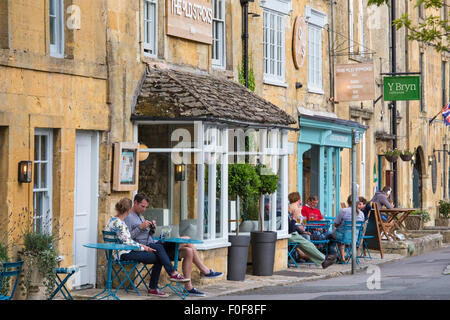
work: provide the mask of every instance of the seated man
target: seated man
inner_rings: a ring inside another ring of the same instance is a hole
[[[348,207],[341,209],[336,219],[333,227],[334,231],[333,230],[334,239],[339,240],[344,239],[344,221],[352,221],[352,195],[350,195],[347,200]],[[356,221],[365,221],[364,213],[361,211],[364,207],[364,204],[358,200],[357,202]],[[339,247],[342,259],[345,259],[345,245],[340,243]]]
[[[378,208],[380,209],[384,206],[388,209],[392,209],[393,207],[388,198],[391,192],[391,188],[388,186],[384,186],[382,190],[383,191],[377,191],[373,197],[370,201],[371,202],[375,202],[378,204]],[[386,214],[381,214],[381,218],[385,221],[389,218]]]
[[[305,220],[313,221],[317,221],[324,220],[324,218],[320,211],[317,207],[319,201],[317,195],[310,195],[308,198],[307,204],[302,207],[302,214],[305,218]],[[327,230],[319,228],[311,230],[311,234],[310,239],[313,240],[326,240],[329,234]]]
[[[145,219],[142,215],[149,205],[150,199],[143,193],[137,193],[134,198],[134,203],[130,213],[125,220],[125,222],[129,229],[133,240],[137,242],[145,245],[151,248],[155,244],[160,243],[159,241],[155,241],[151,236],[154,232],[156,225],[155,221],[151,222]],[[205,266],[201,260],[195,247],[191,244],[181,244],[179,248],[179,257],[183,259],[182,265],[183,273],[187,278],[191,279],[192,268],[192,264],[195,264],[199,269],[203,278],[216,278],[221,277],[224,273],[217,272]],[[185,282],[185,287],[190,295],[199,296],[205,296],[205,294],[192,286],[192,281]],[[175,251],[174,253],[175,243],[163,242],[161,243],[169,256],[173,261]]]
[[[317,207],[319,201],[317,196],[315,195],[310,195],[308,198],[307,203],[302,208],[301,214],[308,220],[318,221],[320,220],[324,220],[324,219],[320,211]]]
[[[298,226],[294,215],[298,215],[300,213],[293,211],[295,212],[289,212],[288,219],[288,228],[291,235],[290,241],[296,243],[300,252],[304,253],[317,266],[321,265],[324,269],[331,265],[336,261],[337,255],[333,252],[326,257],[322,252],[320,252],[312,242],[304,238],[302,235],[305,231],[301,226]],[[290,194],[289,193],[288,197],[290,204],[290,208],[294,208],[299,204],[301,204],[301,198],[298,192],[294,192]]]

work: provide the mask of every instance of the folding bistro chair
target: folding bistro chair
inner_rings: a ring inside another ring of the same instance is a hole
[[[311,221],[307,221],[306,230],[307,231],[311,232],[316,229],[322,230],[325,234],[329,229],[332,221],[328,220],[313,221],[309,220]],[[329,240],[327,239],[319,240],[315,240],[311,239],[310,241],[318,247],[320,247],[324,248],[325,254],[328,255],[328,246]]]
[[[21,273],[24,261],[20,261],[16,262],[8,262],[0,263],[0,300],[10,300],[13,298],[19,279],[20,273]],[[7,294],[10,288],[11,282],[11,278],[12,280],[14,276],[15,277],[14,281],[10,295]]]
[[[338,254],[345,265],[347,264],[351,258],[353,254],[352,249],[352,221],[344,221],[343,232],[343,237],[337,239],[337,242],[345,245],[345,252],[344,250],[345,257],[341,257],[340,249],[338,250]],[[357,246],[361,241],[364,222],[362,221],[356,221],[356,238],[357,236],[356,242]],[[358,254],[356,252],[356,263],[359,264]]]
[[[148,268],[146,264],[142,264],[142,267],[138,268],[140,262],[131,260],[122,261],[118,259],[113,261],[112,271],[113,273],[112,282],[116,279],[120,280],[120,284],[117,288],[115,292],[117,292],[120,288],[120,287],[124,286],[124,289],[127,293],[131,285],[137,294],[140,295],[139,291],[136,289],[143,283],[146,289],[146,290],[150,290],[145,282],[145,278],[150,274],[152,268]],[[117,238],[116,232],[106,231],[102,231],[103,237],[104,242],[115,243],[122,243],[122,241]],[[125,275],[125,277],[121,280],[120,273],[122,270]],[[132,266],[129,272],[126,271],[125,266]],[[139,282],[135,286],[134,281],[139,278]],[[136,274],[131,280],[132,273],[134,270]],[[124,284],[128,278],[129,283],[126,287]]]
[[[68,280],[74,273],[78,271],[78,267],[74,267],[70,268],[57,268],[55,269],[56,277],[57,288],[53,291],[52,295],[48,298],[48,300],[52,300],[58,292],[61,292],[65,299],[68,300],[74,300],[67,288],[66,289],[65,285]],[[62,280],[59,275],[65,275],[65,276]]]
[[[300,268],[298,264],[295,259],[295,254],[297,245],[298,244],[294,242],[290,242],[288,239],[288,267],[294,265],[296,266],[294,267]],[[289,262],[291,261],[292,263]]]

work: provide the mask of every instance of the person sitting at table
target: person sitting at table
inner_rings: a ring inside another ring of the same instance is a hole
[[[149,206],[150,200],[146,194],[141,192],[135,195],[132,209],[125,222],[130,230],[132,238],[137,242],[148,246],[152,248],[155,245],[160,245],[166,250],[172,261],[175,255],[175,244],[171,242],[166,242],[156,241],[152,236],[156,227],[156,221],[151,222],[145,219],[142,215]],[[182,268],[184,276],[191,279],[192,268],[193,264],[197,266],[200,272],[202,278],[218,278],[222,276],[223,272],[217,272],[205,265],[200,258],[196,249],[193,244],[181,244],[179,247],[179,256],[182,260]],[[190,295],[199,296],[204,296],[206,294],[193,287],[191,280],[185,283],[185,288],[189,293]]]
[[[359,199],[360,204],[361,202],[361,207],[363,203],[364,205],[362,211],[364,215],[366,220],[367,220],[369,213],[371,210],[372,209],[370,203],[368,203],[366,199],[364,197],[360,196]]]
[[[302,208],[301,212],[304,217],[308,220],[316,221],[323,220],[325,220],[324,219],[321,212],[320,211],[317,207],[319,201],[317,196],[315,195],[310,195],[308,198],[307,202]]]
[[[321,265],[324,269],[335,263],[337,257],[336,253],[330,254],[326,257],[323,253],[319,251],[313,243],[305,238],[303,235],[305,231],[302,225],[298,225],[297,221],[298,215],[301,215],[301,211],[297,210],[301,204],[301,198],[299,192],[293,192],[288,195],[288,199],[290,203],[289,207],[288,218],[288,231],[291,235],[290,242],[296,243],[297,245],[296,251],[298,252],[300,258],[309,258],[315,265],[319,266]]]
[[[170,278],[170,280],[176,282],[187,282],[191,280],[184,277],[176,271],[162,245],[156,245],[151,248],[145,245],[138,243],[132,239],[130,232],[124,221],[131,211],[132,205],[131,199],[127,198],[123,198],[115,204],[116,215],[110,218],[105,228],[106,231],[116,232],[117,236],[122,242],[124,244],[135,246],[137,250],[125,250],[119,251],[119,257],[115,257],[120,260],[132,260],[140,262],[144,264],[153,264],[153,266],[149,282],[149,287],[148,294],[152,296],[163,297],[168,297],[169,295],[159,290],[157,285],[159,280],[160,272],[163,265]]]
[[[347,199],[348,207],[341,209],[334,223],[333,228],[333,232],[334,238],[338,242],[344,238],[344,221],[352,221],[352,194]],[[357,203],[356,217],[356,221],[366,221],[363,213],[361,210],[364,208],[364,204],[358,200]],[[339,248],[342,259],[345,259],[345,244],[339,244]]]
[[[391,192],[391,188],[388,186],[384,186],[382,190],[383,191],[376,191],[375,195],[373,197],[370,201],[370,202],[374,202],[378,204],[378,208],[380,209],[384,206],[388,209],[392,209],[393,207],[388,198]],[[381,218],[385,221],[389,218],[386,214],[381,214]]]

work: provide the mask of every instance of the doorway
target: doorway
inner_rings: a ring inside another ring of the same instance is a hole
[[[413,168],[413,191],[412,189],[413,197],[413,207],[416,208],[422,208],[422,185],[423,187],[422,178],[423,173],[422,170],[423,157],[419,146],[419,148],[417,149],[415,162]]]
[[[74,265],[80,268],[73,278],[73,288],[81,288],[94,287],[96,280],[96,252],[83,246],[83,244],[97,242],[98,198],[98,185],[99,141],[98,133],[89,131],[77,131],[76,135],[75,158],[75,177],[74,200],[74,230],[73,257]]]

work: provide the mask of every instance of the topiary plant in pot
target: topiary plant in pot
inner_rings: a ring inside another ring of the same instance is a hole
[[[236,206],[239,207],[239,201],[245,202],[253,195],[258,194],[261,182],[259,177],[253,165],[245,163],[235,163],[228,166],[228,193],[231,198],[236,198]],[[228,249],[228,270],[227,279],[232,280],[241,281],[245,280],[246,269],[247,267],[248,249],[250,242],[250,236],[239,235],[239,223],[237,223],[236,235],[229,235],[229,241],[231,245]],[[237,219],[240,220],[240,210],[237,208]]]

